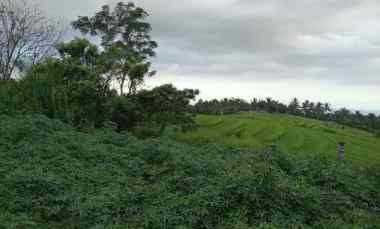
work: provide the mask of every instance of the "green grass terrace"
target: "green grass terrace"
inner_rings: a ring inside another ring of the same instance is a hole
[[[380,164],[380,139],[368,132],[343,126],[338,124],[309,119],[287,115],[271,114],[265,113],[247,112],[234,115],[215,116],[207,115],[198,115],[196,118],[199,128],[191,132],[177,134],[177,138],[182,141],[201,144],[206,143],[221,143],[228,146],[247,148],[251,148],[260,150],[268,147],[273,144],[276,144],[279,151],[290,154],[289,156],[300,159],[304,159],[309,158],[316,154],[326,154],[332,159],[337,159],[338,142],[345,142],[345,159],[358,165],[363,166]]]

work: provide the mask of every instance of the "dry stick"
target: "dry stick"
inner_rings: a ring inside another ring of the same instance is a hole
[[[338,159],[341,163],[344,159],[345,149],[345,143],[343,142],[339,142],[338,145]]]

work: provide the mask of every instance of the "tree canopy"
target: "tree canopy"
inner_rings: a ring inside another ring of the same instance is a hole
[[[150,70],[151,64],[148,60],[156,55],[154,49],[157,48],[157,43],[151,39],[151,25],[145,19],[150,15],[142,8],[138,7],[133,3],[127,3],[119,2],[112,11],[108,5],[103,6],[93,17],[81,16],[75,21],[72,24],[74,28],[79,30],[83,33],[98,37],[104,49],[104,53],[107,57],[110,63],[109,68],[109,76],[114,79],[119,83],[120,94],[123,95],[126,84],[128,84],[128,94],[135,94],[138,86],[142,84],[145,76],[151,76],[156,73]]]

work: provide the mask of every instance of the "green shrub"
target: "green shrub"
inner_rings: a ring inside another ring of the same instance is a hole
[[[115,94],[102,84],[101,78],[94,73],[88,66],[84,66],[66,61],[52,59],[35,66],[26,74],[24,78],[18,81],[0,81],[0,114],[6,114],[10,115],[17,114],[32,114],[36,113],[43,114],[50,118],[57,119],[83,129],[94,127],[101,127],[104,123],[110,119],[111,99]]]
[[[1,81],[0,79],[0,114],[4,114],[11,115],[19,113],[23,113],[25,110],[24,106],[29,105],[27,106],[31,107],[34,105],[31,103],[27,104],[21,99],[20,94],[22,91],[19,85],[16,81]]]
[[[130,97],[123,96],[120,96],[113,98],[112,104],[112,108],[111,119],[113,122],[117,124],[118,130],[118,131],[122,131],[131,130],[143,119],[140,106],[134,98]]]

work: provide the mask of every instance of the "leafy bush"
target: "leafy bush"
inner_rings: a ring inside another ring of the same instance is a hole
[[[187,89],[179,90],[172,85],[166,84],[155,88],[151,90],[141,90],[135,95],[115,97],[113,101],[111,120],[118,124],[118,131],[133,131],[137,136],[146,137],[160,136],[168,126],[175,126],[183,130],[188,130],[195,126],[193,115],[189,113],[188,108],[190,101],[194,99],[199,92],[196,90]]]
[[[11,115],[18,113],[22,113],[26,111],[24,110],[29,110],[33,107],[33,103],[25,103],[25,102],[20,95],[22,93],[22,89],[16,81],[1,81],[0,79],[0,114],[4,114]]]
[[[143,119],[141,111],[142,109],[141,107],[133,97],[119,96],[113,99],[112,103],[112,107],[111,120],[116,123],[119,131],[131,130],[132,129]]]
[[[84,39],[77,38],[72,41],[67,43],[62,43],[57,46],[57,50],[61,58],[55,58],[47,59],[40,63],[31,67],[25,74],[23,78],[17,81],[4,82],[0,82],[1,91],[0,96],[2,100],[0,103],[1,113],[6,114],[29,113],[36,113],[43,114],[51,118],[59,119],[65,122],[81,128],[94,127],[101,127],[105,121],[109,121],[111,108],[111,101],[116,93],[110,89],[109,82],[104,79],[104,70],[97,46]]]
[[[334,164],[322,157],[295,163],[278,152],[269,157],[258,152],[228,148],[217,145],[192,146],[179,143],[165,138],[139,140],[132,136],[115,133],[109,129],[97,130],[91,134],[76,131],[72,127],[39,115],[10,117],[3,115],[0,119],[0,211],[0,228],[210,228],[372,228],[377,228],[380,224],[378,217],[380,206],[380,183],[378,177],[380,173],[378,169],[369,170]]]

